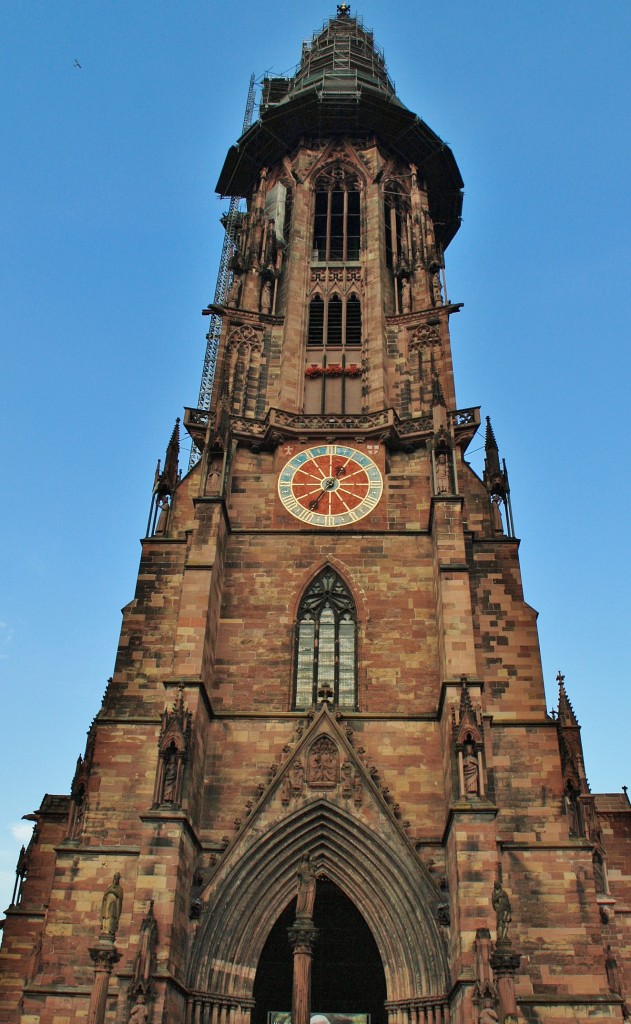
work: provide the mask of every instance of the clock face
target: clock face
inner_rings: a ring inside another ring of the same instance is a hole
[[[381,473],[371,458],[356,449],[342,445],[319,445],[300,452],[286,463],[279,476],[278,491],[281,502],[290,513],[302,522],[321,527],[335,527],[352,524],[363,518],[376,506],[382,495],[383,483]]]

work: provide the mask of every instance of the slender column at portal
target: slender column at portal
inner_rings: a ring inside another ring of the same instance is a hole
[[[88,952],[94,964],[95,974],[88,1013],[87,1024],[104,1024],[110,976],[114,965],[121,959],[121,955],[114,946],[113,942],[102,937],[97,946],[89,948]]]
[[[518,1011],[515,992],[515,976],[519,968],[521,957],[513,948],[510,940],[505,937],[498,939],[495,949],[490,960],[497,986],[499,1005],[499,1018],[501,1023],[517,1021],[518,1017]]]
[[[311,1009],[311,972],[313,952],[319,933],[313,923],[313,910],[315,899],[316,882],[315,873],[311,864],[309,854],[304,854],[298,872],[298,887],[295,923],[288,931],[289,940],[293,951],[293,978],[291,1020],[293,1024],[309,1024]]]
[[[295,923],[288,931],[289,939],[293,952],[293,981],[291,1019],[292,1024],[309,1024],[311,1008],[311,971],[313,951],[319,933],[311,921],[299,922],[297,918]]]

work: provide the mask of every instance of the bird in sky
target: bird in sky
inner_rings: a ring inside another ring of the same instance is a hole
[[[82,69],[82,67],[78,60],[75,57],[74,63],[74,67],[79,68],[77,69]]]

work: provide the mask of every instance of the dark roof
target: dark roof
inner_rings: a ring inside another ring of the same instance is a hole
[[[304,50],[300,68],[294,78],[278,80],[278,88],[274,89],[275,79],[267,80],[260,119],[229,149],[216,189],[221,195],[244,196],[252,189],[263,167],[272,165],[290,153],[303,138],[313,140],[342,137],[359,139],[377,137],[394,155],[417,166],[420,179],[425,179],[437,241],[445,248],[458,230],[462,207],[462,179],[452,151],[426,124],[399,101],[388,78],[380,52],[374,49],[371,35],[352,19],[332,19]]]

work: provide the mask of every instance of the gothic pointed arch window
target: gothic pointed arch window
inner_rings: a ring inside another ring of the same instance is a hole
[[[336,164],[320,172],[315,184],[315,204],[313,246],[313,259],[322,262],[346,262],[359,260],[360,250],[360,185],[356,174],[344,165]]]
[[[294,709],[306,708],[319,701],[333,703],[342,708],[355,709],[357,704],[356,634],[357,630],[356,607],[350,592],[341,577],[328,565],[311,583],[303,595],[298,612],[295,636],[296,654]]]
[[[313,221],[312,263],[307,332],[304,403],[304,412],[311,414],[356,415],[362,412],[362,270],[360,266],[361,242],[361,181],[355,170],[341,162],[333,162],[318,173],[314,183],[315,197]]]
[[[307,362],[305,388],[305,411],[309,413],[357,414],[362,411],[362,366],[361,362],[362,324],[361,299],[355,290],[344,293],[334,291],[325,297],[317,293],[313,295],[309,305],[307,340]]]

